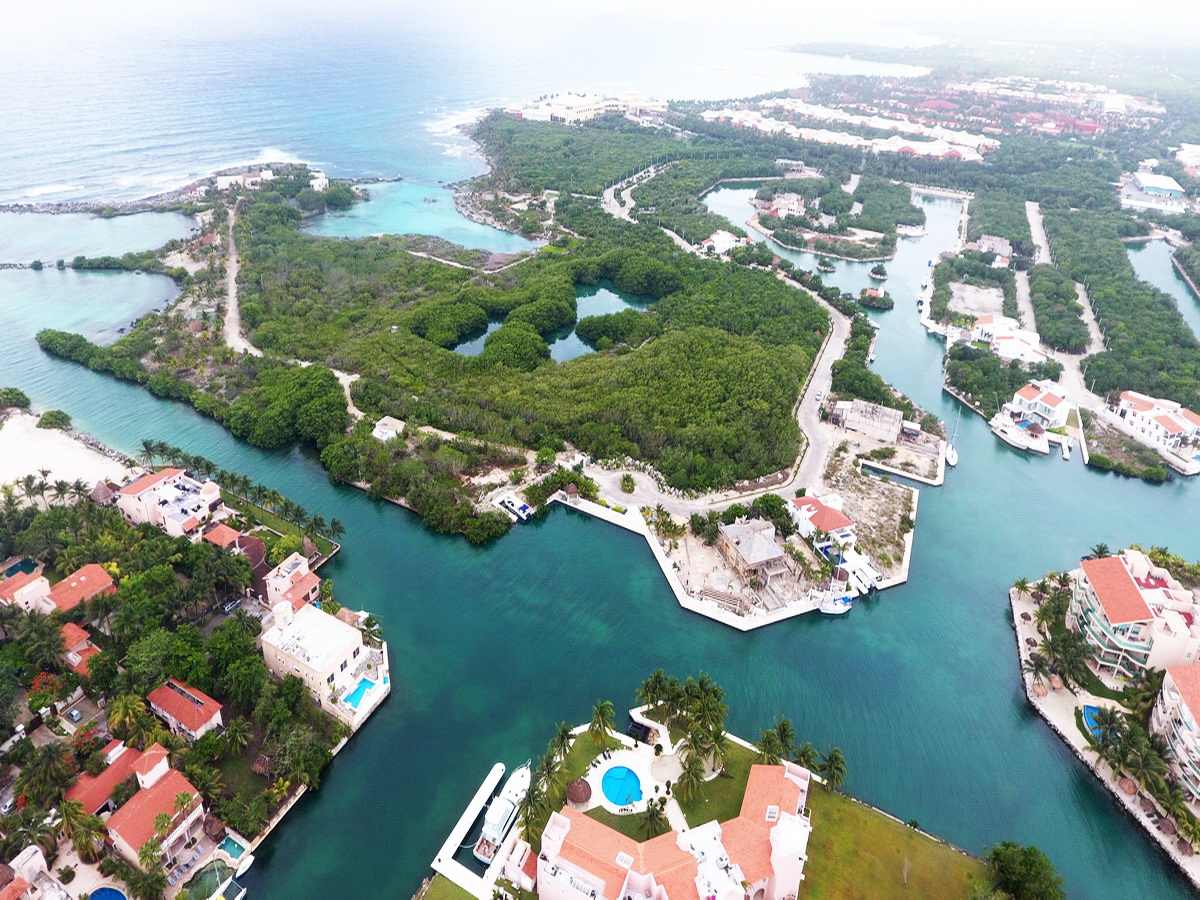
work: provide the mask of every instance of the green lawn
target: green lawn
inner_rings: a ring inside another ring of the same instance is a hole
[[[644,715],[648,718],[663,725],[667,725],[665,706],[661,705],[660,706],[652,707],[644,711]],[[669,734],[672,744],[676,744],[686,736],[684,730],[676,725],[668,726]]]
[[[475,900],[472,895],[441,874],[435,874],[422,900]]]
[[[221,778],[226,794],[232,796],[244,790],[252,794],[259,794],[267,785],[267,780],[252,771],[251,766],[253,758],[244,753],[225,757],[220,760],[219,767]]]
[[[644,829],[645,814],[617,815],[609,812],[601,807],[596,807],[587,811],[586,815],[639,842],[647,840],[648,836]]]
[[[966,897],[973,881],[991,883],[984,862],[937,842],[845,796],[828,791],[814,782],[807,799],[812,825],[805,875],[800,892],[801,898],[834,898],[845,900],[888,898]]]
[[[755,752],[731,741],[725,773],[703,784],[694,795],[685,801],[676,796],[689,825],[693,827],[714,819],[725,821],[736,817],[740,812],[742,800],[750,769],[756,758]]]
[[[267,527],[281,534],[303,536],[301,529],[294,524],[244,498],[228,493],[223,493],[222,498],[226,505],[242,514],[247,519],[253,522]],[[322,556],[327,555],[333,548],[332,542],[323,536],[317,535],[314,541]]]

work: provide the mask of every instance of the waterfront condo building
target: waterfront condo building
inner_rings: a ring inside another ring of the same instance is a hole
[[[1161,669],[1195,662],[1200,656],[1200,610],[1196,606],[1192,592],[1185,589],[1166,570],[1154,565],[1145,554],[1135,549],[1127,549],[1117,556],[1085,560],[1073,574],[1074,585],[1067,615],[1068,626],[1082,633],[1095,650],[1094,665],[1103,674],[1132,677],[1147,669]]]
[[[172,678],[149,693],[147,699],[150,709],[160,718],[164,720],[173,733],[180,734],[192,742],[223,725],[222,704],[198,689]]]
[[[221,505],[220,487],[212,481],[199,482],[188,476],[183,469],[165,468],[155,472],[144,475],[119,490],[116,504],[128,521],[134,524],[151,524],[160,528],[173,537],[186,537],[193,541],[200,540],[203,526]]]
[[[1200,663],[1168,667],[1164,675],[1163,684],[1151,715],[1150,724],[1151,732],[1162,737],[1168,748],[1168,761],[1171,770],[1195,800],[1200,800]]]
[[[1133,434],[1150,444],[1169,450],[1178,452],[1186,446],[1200,444],[1200,415],[1176,402],[1152,397],[1133,391],[1121,392],[1116,412]]]
[[[292,675],[300,679],[323,708],[356,730],[390,691],[390,683],[386,643],[377,649],[365,645],[361,630],[314,605],[305,604],[297,609],[284,600],[273,607],[269,627],[261,634],[260,643],[267,669],[280,678]]]
[[[159,836],[163,862],[166,868],[170,869],[189,841],[197,837],[202,829],[205,812],[203,802],[197,790],[182,773],[170,767],[168,750],[155,743],[142,754],[132,767],[139,786],[138,791],[108,819],[106,824],[109,841],[113,848],[135,866],[139,865],[138,853],[147,842]],[[157,824],[159,815],[165,815],[168,820],[164,834],[159,835]],[[183,803],[180,795],[188,795],[188,803]]]
[[[804,810],[811,773],[789,762],[778,765],[752,765],[738,817],[724,822],[714,820],[683,832],[671,831],[641,843],[569,806],[551,815],[546,826],[536,864],[536,889],[540,900],[783,900],[796,897],[803,879],[811,824]]]

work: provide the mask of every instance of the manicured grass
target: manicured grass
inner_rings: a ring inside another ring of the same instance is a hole
[[[834,793],[814,783],[808,794],[807,802],[812,824],[805,874],[800,890],[800,898],[837,898],[843,900],[870,898],[965,897],[974,883],[991,883],[985,863],[930,838],[840,794]]]
[[[424,900],[474,900],[472,895],[441,874],[435,874],[424,896]]]
[[[251,794],[259,794],[267,785],[267,780],[252,771],[251,766],[253,757],[248,757],[246,753],[222,758],[219,763],[219,767],[221,778],[226,794],[232,796],[244,790]]]
[[[755,752],[730,741],[728,756],[724,774],[704,783],[694,794],[686,800],[676,797],[689,825],[693,827],[715,819],[725,821],[736,817],[739,813],[750,769],[756,758]]]
[[[244,498],[228,493],[223,493],[222,498],[226,505],[236,510],[249,520],[253,522],[267,527],[283,535],[294,535],[303,537],[303,532],[294,524]],[[320,535],[316,535],[314,542],[322,556],[326,555],[334,549],[331,541]]]
[[[600,806],[587,811],[586,815],[639,842],[649,839],[644,827],[645,813],[622,815],[613,814]]]
[[[600,753],[602,749],[601,743],[586,732],[575,737],[560,770],[559,780],[564,786],[571,781],[585,774],[590,764]],[[605,745],[609,749],[616,749],[622,746],[620,742],[610,736]]]
[[[651,720],[663,725],[667,725],[666,706],[661,705],[645,710],[644,715]],[[668,726],[670,739],[672,744],[676,744],[686,736],[684,730],[676,725]]]

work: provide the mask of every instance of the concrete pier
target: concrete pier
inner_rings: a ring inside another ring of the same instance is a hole
[[[475,897],[489,897],[490,893],[484,879],[454,859],[454,855],[462,844],[472,825],[477,819],[505,773],[505,766],[501,763],[496,763],[485,778],[451,831],[432,862],[433,870],[443,875]]]

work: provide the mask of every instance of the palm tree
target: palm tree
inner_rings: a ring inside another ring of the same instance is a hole
[[[1134,779],[1151,789],[1163,785],[1167,767],[1162,758],[1151,748],[1147,742],[1134,747],[1129,757],[1126,761],[1126,768],[1128,772]]]
[[[328,529],[329,535],[335,540],[339,540],[345,533],[345,528],[342,522],[335,517],[330,519]]]
[[[17,793],[25,795],[34,805],[45,808],[55,803],[61,798],[73,775],[72,768],[68,761],[69,753],[61,744],[53,743],[36,749],[31,755],[18,776],[16,783]]]
[[[123,694],[114,698],[108,709],[107,718],[110,727],[118,732],[130,734],[144,717],[146,711],[145,704],[141,697],[135,694]]]
[[[637,689],[636,698],[639,704],[651,707],[657,706],[665,700],[669,680],[663,669],[658,668],[645,679]]]
[[[1030,590],[1030,583],[1026,578],[1022,577],[1016,580],[1013,585],[1013,588],[1016,592],[1018,598],[1028,595]]]
[[[1117,745],[1121,740],[1125,731],[1125,721],[1119,710],[1114,707],[1102,707],[1096,713],[1095,720],[1097,735],[1097,739],[1101,746]]]
[[[609,700],[598,700],[594,706],[588,730],[589,734],[602,748],[606,748],[613,727],[615,712],[613,703]]]
[[[1039,653],[1031,653],[1028,659],[1022,663],[1022,668],[1026,673],[1030,674],[1035,682],[1045,683],[1049,679],[1051,672],[1049,663],[1045,657]]]
[[[649,800],[643,820],[643,833],[647,839],[655,837],[666,832],[670,826],[664,811],[666,797]]]
[[[561,760],[565,760],[573,741],[572,729],[567,723],[559,721],[556,726],[554,735],[551,744],[557,757]]]
[[[709,752],[713,770],[719,772],[723,771],[728,764],[730,747],[727,734],[722,730],[709,738]]]
[[[251,738],[251,728],[249,723],[245,718],[239,717],[230,721],[226,727],[224,735],[224,745],[226,752],[236,755],[247,747]]]
[[[794,757],[796,763],[811,771],[816,769],[819,764],[819,755],[816,749],[812,743],[805,741],[797,750]]]
[[[555,784],[560,767],[559,760],[551,745],[539,760],[533,773],[534,777],[548,789]]]
[[[85,814],[83,805],[78,801],[66,799],[62,802],[59,809],[63,834],[69,839],[82,860],[90,863],[96,861],[100,845],[106,832],[104,824],[98,816]]]
[[[820,765],[821,773],[828,787],[835,791],[840,790],[847,773],[846,762],[841,750],[834,746],[825,756]]]
[[[536,779],[531,779],[530,787],[519,803],[518,814],[522,832],[526,840],[536,848],[540,842],[541,830],[541,819],[547,799],[545,789],[540,780]]]
[[[778,765],[781,759],[782,751],[778,734],[775,729],[764,730],[760,736],[758,762],[769,765]]]
[[[775,727],[775,730],[779,741],[780,753],[781,758],[786,759],[791,758],[794,747],[796,735],[793,727],[789,720],[785,718],[780,718]]]
[[[682,767],[676,781],[676,794],[682,799],[687,800],[691,799],[703,784],[705,771],[703,761],[698,755],[688,754],[682,758]]]
[[[1103,558],[1110,555],[1110,547],[1105,543],[1098,543],[1089,548],[1089,553],[1094,557],[1099,558]]]
[[[144,466],[148,468],[152,467],[157,457],[157,449],[156,442],[151,439],[144,439],[141,443],[141,449],[137,458]]]

